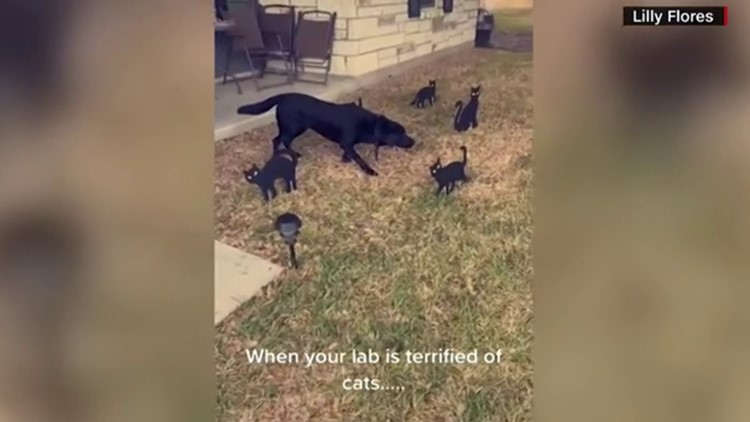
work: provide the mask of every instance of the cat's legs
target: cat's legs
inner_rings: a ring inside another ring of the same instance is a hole
[[[476,117],[474,117],[472,121],[472,128],[477,128],[478,126],[478,121]]]
[[[276,189],[273,185],[268,188],[269,199],[271,199],[275,198],[278,194],[277,190]]]
[[[342,155],[341,161],[344,163],[348,163],[351,162],[352,159],[346,151],[344,151]]]
[[[285,186],[285,192],[287,193],[291,193],[293,189],[292,186],[292,181],[290,180],[284,180]]]

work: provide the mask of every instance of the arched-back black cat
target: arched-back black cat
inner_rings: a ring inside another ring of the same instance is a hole
[[[463,153],[462,161],[455,161],[450,163],[445,166],[441,166],[440,158],[432,165],[429,168],[431,175],[439,185],[435,195],[439,195],[444,189],[447,196],[454,190],[456,182],[466,182],[468,179],[465,173],[465,169],[467,162],[467,149],[464,145],[460,147]]]
[[[456,108],[456,113],[454,119],[454,129],[459,132],[464,132],[472,128],[478,127],[478,120],[479,98],[481,90],[481,84],[475,87],[471,87],[470,94],[470,99],[464,107],[463,101],[458,101],[455,106]]]
[[[296,168],[298,160],[294,154],[286,150],[280,150],[273,155],[265,165],[261,168],[254,164],[247,170],[243,171],[245,180],[251,184],[255,184],[260,188],[264,201],[268,201],[278,195],[274,185],[276,180],[283,179],[285,186],[285,191],[290,192],[297,189],[296,172]],[[290,156],[291,160],[284,155]]]
[[[416,94],[410,105],[414,106],[418,108],[423,108],[425,105],[425,103],[429,103],[430,106],[434,105],[436,98],[436,80],[429,80],[427,86],[421,88]]]

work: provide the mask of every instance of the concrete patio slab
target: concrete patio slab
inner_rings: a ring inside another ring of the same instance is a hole
[[[215,276],[214,280],[215,286],[214,290],[215,302],[215,324],[219,323],[243,303],[259,292],[261,288],[276,278],[282,272],[283,268],[266,260],[244,252],[215,240]]]

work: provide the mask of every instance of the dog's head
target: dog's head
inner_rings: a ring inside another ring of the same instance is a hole
[[[400,124],[381,115],[378,115],[375,120],[373,133],[374,141],[379,145],[393,146],[405,149],[413,148],[415,140],[406,134],[405,128]]]
[[[430,166],[429,168],[430,174],[434,177],[442,167],[442,165],[440,159],[441,158],[438,158],[435,163]]]
[[[252,184],[257,183],[257,178],[260,172],[260,169],[256,166],[258,165],[253,164],[248,170],[243,170],[244,177],[246,181]]]

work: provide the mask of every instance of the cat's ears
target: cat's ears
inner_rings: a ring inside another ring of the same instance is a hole
[[[478,92],[481,91],[481,83],[480,85],[474,86],[471,87],[471,90],[474,91]]]

